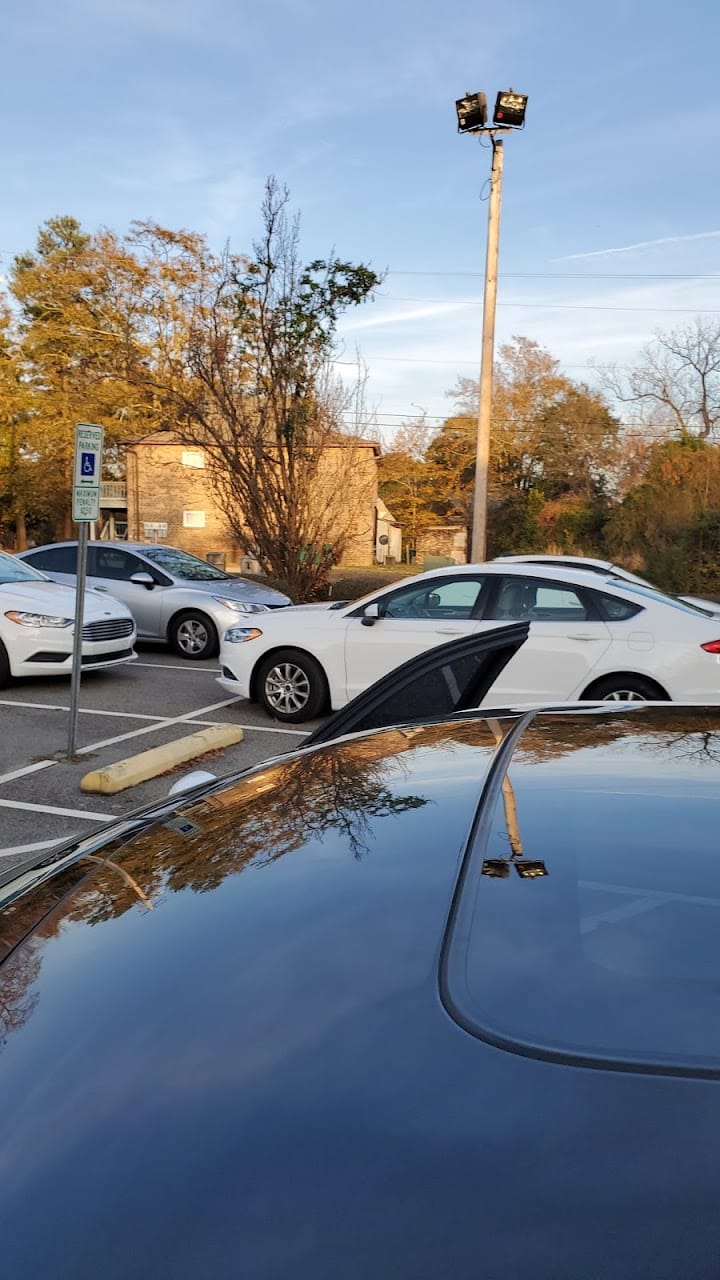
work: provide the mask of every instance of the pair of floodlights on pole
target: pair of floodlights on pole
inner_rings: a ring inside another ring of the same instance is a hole
[[[493,151],[489,198],[481,365],[477,433],[471,562],[484,562],[486,554],[489,457],[493,383],[494,339],[496,305],[503,162],[503,143],[497,134],[523,129],[528,96],[511,90],[497,93],[492,122],[488,123],[487,99],[484,93],[467,94],[456,102],[458,130],[462,134],[489,135]]]

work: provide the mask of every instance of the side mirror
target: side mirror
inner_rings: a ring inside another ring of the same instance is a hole
[[[182,794],[201,785],[217,781],[218,775],[208,771],[202,770],[196,770],[187,774],[182,777],[172,785],[167,794],[171,796]]]
[[[373,602],[366,607],[361,618],[362,625],[367,626],[373,626],[380,616],[380,608],[378,602]]]
[[[130,580],[132,583],[143,586],[148,590],[152,590],[156,584],[154,579],[150,573],[144,571],[140,571],[131,575]]]

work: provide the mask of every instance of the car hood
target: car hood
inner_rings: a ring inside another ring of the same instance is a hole
[[[175,579],[175,585],[189,589],[198,590],[216,596],[224,597],[240,601],[265,604],[272,608],[278,608],[293,604],[290,598],[274,588],[241,578],[231,578],[220,581],[196,581]]]
[[[0,585],[0,598],[4,610],[13,608],[74,619],[76,593],[73,587],[50,581],[26,581]],[[83,615],[85,620],[113,617],[131,617],[127,607],[107,594],[86,590]]]
[[[504,1051],[469,1034],[445,1010],[439,978],[445,931],[477,804],[503,734],[520,724],[475,718],[381,732],[277,760],[137,822],[91,846],[101,865],[80,859],[0,916],[6,947],[16,945],[0,970],[5,1032],[1,1040],[0,1225],[7,1273],[95,1280],[100,1257],[105,1280],[135,1275],[247,1275],[256,1280],[365,1280],[369,1276],[475,1279],[480,1256],[485,1274],[527,1280],[606,1274],[626,1280],[706,1273],[717,1244],[714,1183],[720,1116],[707,1084],[567,1068]],[[601,747],[580,783],[601,789],[624,768],[614,757],[613,711],[604,711],[574,745],[573,720],[560,721],[538,763],[537,840],[552,804],[553,764]],[[524,749],[529,771],[545,737],[540,733]],[[517,1169],[540,1171],[532,1186],[517,1186]],[[520,881],[536,899],[554,881]],[[580,828],[571,821],[566,840],[574,849]],[[525,992],[533,1005],[540,994],[529,981]]]

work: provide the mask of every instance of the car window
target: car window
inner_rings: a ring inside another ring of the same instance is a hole
[[[66,546],[50,546],[34,552],[26,558],[37,568],[47,573],[57,572],[58,573],[77,574],[77,548],[75,544]]]
[[[642,606],[639,602],[629,601],[621,598],[592,590],[592,597],[602,617],[608,621],[620,621],[630,619],[642,611]]]
[[[131,553],[110,546],[90,548],[88,572],[93,576],[122,581],[128,581],[133,574],[139,572],[149,572],[146,565],[137,557]]]
[[[460,578],[440,578],[402,588],[380,602],[380,617],[407,619],[425,618],[438,620],[468,619],[476,615],[478,605],[485,588],[486,578],[465,575]]]
[[[189,581],[222,581],[227,582],[232,576],[213,566],[207,562],[172,547],[148,547],[144,552],[145,556],[155,564],[166,570],[170,574]]]
[[[587,606],[578,591],[566,584],[514,575],[501,579],[491,617],[508,621],[528,620],[573,623],[586,620],[588,616]]]
[[[0,552],[0,583],[10,583],[30,581],[45,581],[36,567],[12,556]]]
[[[640,596],[669,606],[691,614],[699,614],[709,617],[714,617],[713,611],[695,604],[691,604],[678,597],[670,596],[657,589],[635,582],[623,581],[623,588]]]

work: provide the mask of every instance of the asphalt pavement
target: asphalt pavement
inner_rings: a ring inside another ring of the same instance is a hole
[[[217,683],[218,666],[179,659],[164,648],[146,647],[138,651],[137,661],[126,666],[82,675],[74,759],[68,759],[70,683],[67,678],[16,681],[0,692],[0,876],[71,837],[87,835],[149,803],[164,799],[177,778],[199,767],[223,777],[299,746],[313,724],[295,730],[272,722],[260,708],[241,699],[230,699]],[[243,741],[125,791],[110,795],[82,792],[79,785],[85,774],[157,746],[167,744],[207,726],[227,723],[243,727]]]

